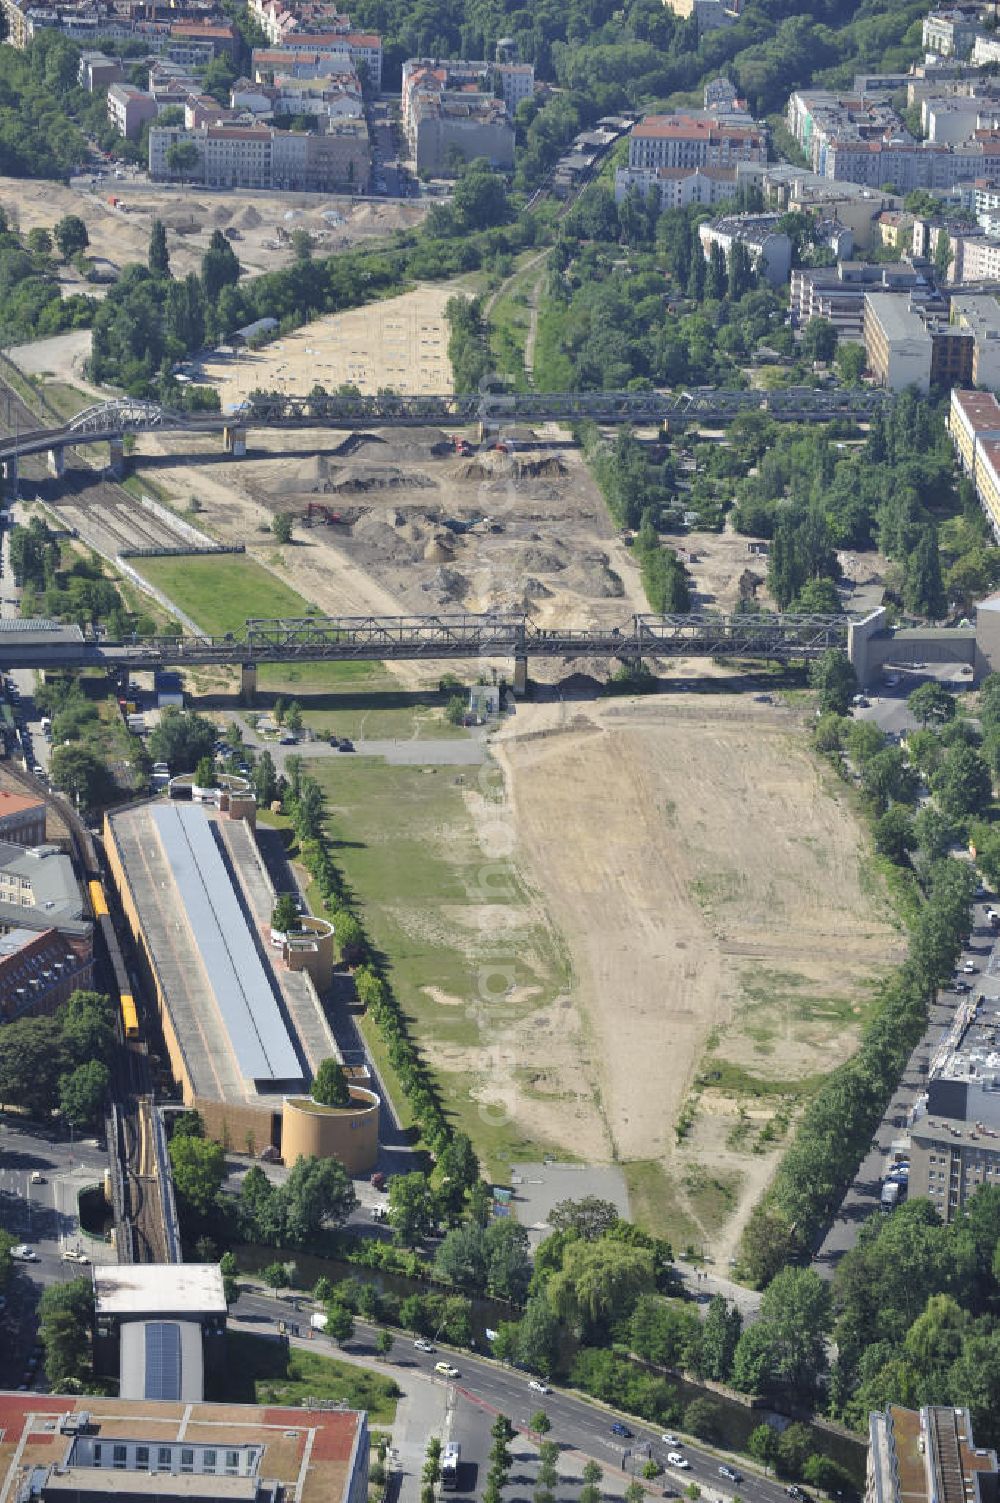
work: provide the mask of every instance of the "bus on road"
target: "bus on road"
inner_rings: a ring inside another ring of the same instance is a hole
[[[458,1486],[458,1479],[461,1461],[460,1445],[455,1442],[447,1442],[444,1447],[441,1458],[441,1484],[443,1490],[455,1490]]]

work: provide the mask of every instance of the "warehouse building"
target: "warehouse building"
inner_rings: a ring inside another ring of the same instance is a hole
[[[238,1152],[256,1154],[271,1148],[291,1163],[300,1154],[338,1157],[351,1174],[373,1169],[378,1149],[379,1099],[365,1084],[351,1082],[352,1106],[340,1110],[318,1107],[307,1092],[321,1061],[340,1056],[321,1000],[332,980],[333,933],[326,921],[304,918],[302,932],[275,941],[269,925],[276,897],[257,845],[252,796],[223,798],[224,807],[176,801],[144,801],[105,815],[105,847],[150,996],[155,999],[167,1053],[185,1105],[200,1111],[209,1134]]]
[[[362,1411],[228,1404],[222,1405],[31,1393],[0,1393],[0,1503],[152,1503],[173,1503],[273,1503],[293,1499],[300,1503],[367,1503],[369,1445],[367,1417]]]

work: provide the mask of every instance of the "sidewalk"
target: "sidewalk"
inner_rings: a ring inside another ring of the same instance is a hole
[[[447,1438],[455,1392],[452,1385],[438,1382],[418,1371],[408,1370],[405,1391],[390,1362],[380,1363],[368,1355],[363,1357],[338,1347],[327,1337],[318,1334],[315,1338],[288,1336],[289,1345],[305,1349],[394,1378],[401,1388],[391,1432],[391,1443],[401,1475],[399,1503],[419,1503],[422,1470],[428,1438],[433,1432]],[[259,1322],[230,1317],[230,1329],[246,1331],[251,1334],[261,1334]],[[297,1319],[308,1321],[308,1314],[296,1313],[276,1300],[275,1318]],[[265,1287],[246,1286],[248,1291],[266,1298],[273,1293]]]

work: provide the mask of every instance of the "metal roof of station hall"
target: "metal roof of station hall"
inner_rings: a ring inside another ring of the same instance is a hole
[[[153,810],[153,816],[194,940],[207,973],[240,1070],[246,1080],[258,1083],[301,1082],[304,1072],[209,823],[200,806],[172,803]]]

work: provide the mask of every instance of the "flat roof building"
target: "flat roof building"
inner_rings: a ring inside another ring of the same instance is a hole
[[[118,1376],[122,1398],[198,1401],[204,1396],[204,1374],[224,1370],[227,1308],[221,1271],[217,1264],[161,1264],[94,1265],[94,1369],[104,1374]]]
[[[217,1264],[187,1264],[94,1265],[93,1272],[96,1319],[115,1318],[122,1320],[158,1318],[178,1318],[182,1319],[225,1318],[227,1308],[221,1271]]]
[[[884,1411],[870,1414],[865,1503],[995,1503],[998,1493],[998,1465],[996,1452],[975,1445],[969,1409],[931,1405],[917,1411],[890,1404]]]
[[[0,1503],[105,1503],[108,1498],[131,1503],[273,1503],[294,1497],[298,1503],[367,1503],[369,1443],[367,1415],[362,1411],[148,1400],[0,1392]]]
[[[199,1110],[210,1135],[238,1151],[255,1154],[272,1147],[291,1161],[300,1153],[336,1156],[352,1174],[371,1170],[377,1157],[379,1097],[361,1085],[352,1085],[352,1106],[335,1111],[308,1105],[307,1091],[322,1060],[340,1055],[321,999],[332,979],[333,931],[324,920],[302,918],[303,931],[275,941],[270,924],[276,895],[257,845],[252,797],[235,794],[218,810],[204,803],[147,801],[109,812],[105,818],[105,848],[139,958],[141,987],[155,1002],[171,1067],[185,1105]]]
[[[910,1127],[911,1147],[909,1194],[928,1198],[945,1222],[956,1220],[969,1199],[982,1185],[1000,1185],[1000,999],[974,995],[960,1000],[950,1028],[930,1064],[927,1087],[912,1109]],[[977,604],[977,616],[987,615],[986,633],[997,618],[1000,597],[993,596]],[[994,473],[1000,468],[1000,442],[984,441]]]

